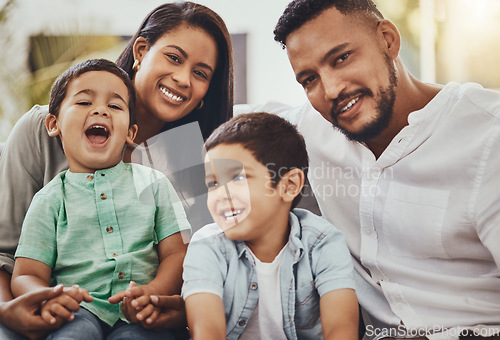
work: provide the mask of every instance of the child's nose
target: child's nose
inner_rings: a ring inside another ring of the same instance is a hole
[[[101,115],[107,117],[109,114],[107,108],[104,106],[98,106],[92,110],[92,115]]]

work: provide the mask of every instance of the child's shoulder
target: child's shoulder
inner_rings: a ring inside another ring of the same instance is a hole
[[[57,175],[50,181],[45,185],[35,194],[34,199],[35,201],[35,196],[37,201],[44,200],[48,199],[52,201],[63,200],[64,194],[64,181],[66,174],[68,170],[65,170]]]
[[[213,223],[211,223],[201,228],[192,235],[190,242],[195,242],[203,240],[221,239],[225,238],[224,234],[222,230],[217,224]]]

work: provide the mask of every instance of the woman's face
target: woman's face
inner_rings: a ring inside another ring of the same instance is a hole
[[[160,37],[154,45],[149,45],[145,39],[141,37],[136,40],[134,47],[134,57],[141,63],[133,79],[137,97],[137,115],[152,115],[165,122],[173,122],[185,116],[196,108],[207,92],[217,64],[218,54],[217,45],[214,39],[203,29],[183,24]]]

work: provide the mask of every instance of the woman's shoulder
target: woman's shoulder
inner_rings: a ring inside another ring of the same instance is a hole
[[[16,128],[20,128],[26,130],[30,129],[31,130],[35,130],[39,131],[41,130],[45,130],[45,118],[49,112],[47,104],[42,106],[38,105],[34,105],[31,109],[22,116],[16,124]]]

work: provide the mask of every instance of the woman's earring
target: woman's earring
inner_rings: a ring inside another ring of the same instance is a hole
[[[196,107],[197,110],[199,110],[203,107],[204,103],[203,98]]]
[[[136,72],[138,71],[140,67],[139,60],[135,59],[134,61],[134,65],[133,63],[132,69]]]

